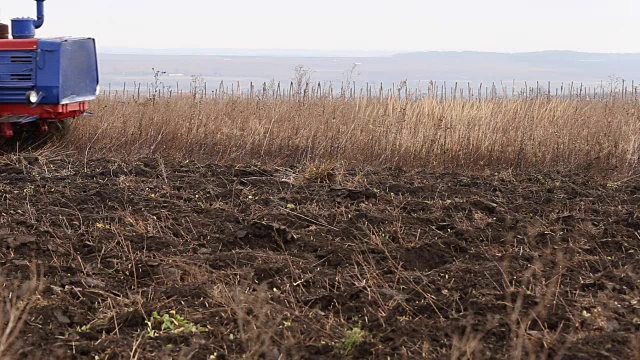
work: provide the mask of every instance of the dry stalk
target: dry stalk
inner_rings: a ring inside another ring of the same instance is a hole
[[[41,290],[42,284],[36,272],[36,266],[32,264],[31,268],[30,279],[20,284],[16,282],[12,284],[8,281],[4,275],[0,277],[0,281],[3,285],[2,290],[3,306],[0,310],[0,358],[5,359],[12,359],[15,355],[15,346],[18,345],[18,340],[23,326],[29,315],[29,312],[34,302],[36,294]]]

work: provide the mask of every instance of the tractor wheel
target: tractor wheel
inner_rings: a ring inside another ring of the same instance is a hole
[[[30,151],[37,150],[50,145],[55,145],[56,142],[64,140],[68,135],[70,131],[70,125],[69,120],[62,120],[58,121],[47,123],[48,130],[45,132],[40,131],[40,124],[33,122],[14,127],[14,137],[0,140],[0,153]]]
[[[70,120],[59,120],[49,125],[49,134],[52,140],[63,140],[69,135],[71,128]]]
[[[70,120],[59,120],[54,122],[49,122],[47,125],[47,131],[43,132],[39,130],[39,125],[36,125],[29,133],[29,138],[25,139],[25,145],[29,143],[32,149],[42,148],[48,145],[57,145],[57,143],[66,139],[70,132]]]
[[[29,123],[18,126],[13,126],[13,136],[9,138],[4,138],[0,139],[0,151],[2,154],[11,153],[22,152],[29,149],[32,145],[32,140],[37,133],[35,130],[33,130],[34,125]]]

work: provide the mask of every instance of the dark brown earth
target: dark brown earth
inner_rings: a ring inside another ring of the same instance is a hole
[[[318,359],[344,358],[513,359],[528,358],[593,359],[639,359],[640,353],[640,177],[613,182],[557,174],[515,175],[504,173],[476,177],[389,169],[370,171],[335,171],[327,167],[268,169],[190,163],[165,163],[154,159],[125,163],[110,160],[70,161],[63,157],[5,156],[0,160],[0,260],[5,278],[3,294],[20,304],[32,301],[18,339],[2,358],[107,359],[158,359],[291,358]],[[162,320],[149,321],[154,311],[169,318],[182,315],[188,322],[175,321],[173,328],[161,328]],[[31,277],[31,263],[42,281],[39,288],[22,284]]]

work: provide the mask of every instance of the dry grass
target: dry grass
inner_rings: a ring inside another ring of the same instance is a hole
[[[29,316],[29,312],[34,303],[38,291],[42,288],[34,266],[33,265],[30,279],[24,281],[18,280],[11,281],[2,274],[0,278],[0,296],[2,299],[2,308],[0,308],[0,358],[5,359],[13,359],[19,344],[21,340],[20,336],[25,322]]]
[[[290,98],[260,98],[239,95],[197,99],[190,97],[160,98],[156,102],[101,98],[92,104],[96,117],[76,120],[71,136],[64,146],[84,156],[101,157],[161,156],[167,158],[186,158],[211,160],[224,163],[258,162],[270,165],[286,165],[312,162],[333,162],[441,170],[464,170],[468,171],[501,170],[531,171],[552,169],[603,172],[633,173],[640,165],[640,103],[634,101],[569,99],[551,98],[500,100],[462,100],[379,98],[320,98],[303,100]]]

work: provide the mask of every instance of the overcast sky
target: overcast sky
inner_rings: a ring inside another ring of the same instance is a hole
[[[100,47],[161,48],[228,48],[420,51],[439,50],[466,50],[512,52],[546,50],[568,50],[602,52],[640,52],[640,0],[385,0],[325,0],[321,1],[267,0],[220,1],[208,0],[46,0],[45,5],[45,24],[37,36],[91,36],[96,38]],[[35,16],[35,0],[0,0],[0,19],[7,23],[12,17]]]

